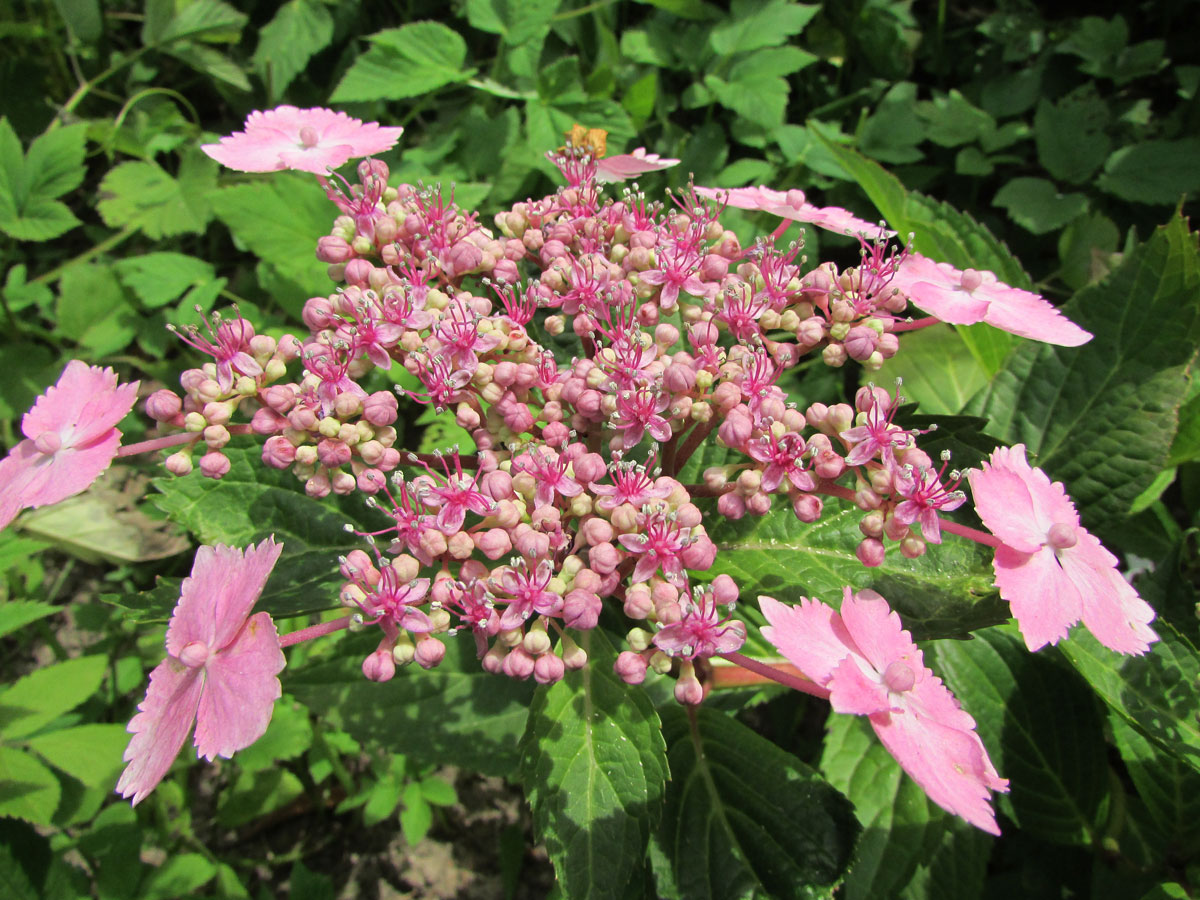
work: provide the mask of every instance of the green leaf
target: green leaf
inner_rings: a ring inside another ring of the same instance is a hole
[[[671,775],[662,824],[655,837],[654,856],[659,895],[701,900],[734,897],[809,898],[828,897],[849,868],[858,829],[850,804],[814,770],[728,715],[705,707],[685,711],[673,703],[662,711]]]
[[[24,676],[0,692],[0,731],[6,741],[28,737],[87,699],[99,688],[107,667],[107,656],[98,654],[75,658],[38,669]]]
[[[799,34],[821,9],[819,4],[808,5],[778,0],[734,0],[729,16],[711,30],[709,41],[711,47],[718,55],[725,56],[785,44],[794,35]]]
[[[427,834],[432,824],[432,809],[423,797],[418,783],[409,783],[405,787],[402,798],[404,806],[400,814],[400,824],[406,840],[410,846],[421,842]]]
[[[15,819],[0,820],[0,886],[10,900],[47,900],[46,894],[42,891],[51,861],[51,852],[48,838],[40,834],[28,824]]]
[[[1034,234],[1043,234],[1058,230],[1084,213],[1089,205],[1086,196],[1080,193],[1063,194],[1048,180],[1037,178],[1020,177],[1007,182],[997,193],[993,200],[993,205],[1005,208],[1012,220]]]
[[[900,900],[976,900],[983,895],[988,872],[988,862],[994,842],[992,836],[957,818],[948,818],[939,845],[929,861],[917,867],[915,874],[899,895]]]
[[[197,71],[207,74],[217,80],[222,81],[242,91],[250,92],[251,85],[241,65],[213,48],[197,44],[172,45],[167,51]]]
[[[0,229],[17,240],[44,241],[57,237],[81,223],[67,207],[53,198],[79,186],[85,174],[84,157],[87,125],[80,124],[53,130],[34,140],[27,155],[23,155],[19,139],[6,118],[0,118]]]
[[[1109,713],[1110,725],[1115,741],[1138,795],[1150,813],[1148,821],[1154,833],[1155,843],[1173,858],[1184,859],[1194,857],[1200,850],[1200,773],[1186,763],[1165,753],[1117,714]]]
[[[166,305],[176,300],[190,288],[211,282],[215,277],[215,270],[210,262],[185,254],[165,251],[123,258],[115,262],[114,266],[124,285],[134,292],[146,307],[153,309]]]
[[[871,116],[864,122],[858,132],[859,147],[862,152],[875,159],[894,164],[910,163],[922,159],[923,153],[917,146],[924,141],[926,136],[925,123],[917,114],[917,87],[913,82],[902,81],[892,86],[880,100]]]
[[[1039,101],[1034,119],[1034,135],[1039,161],[1054,178],[1073,183],[1081,183],[1090,178],[1108,156],[1111,142],[1105,133],[1109,118],[1108,106],[1096,93],[1094,85],[1089,84],[1054,103],[1044,98]]]
[[[140,887],[138,893],[139,900],[174,900],[192,895],[216,876],[216,864],[201,853],[170,854],[162,866],[152,872]]]
[[[1132,504],[1165,466],[1187,388],[1185,376],[1195,354],[1200,303],[1200,265],[1195,236],[1178,216],[1129,254],[1105,282],[1079,290],[1062,312],[1096,336],[1078,349],[1027,343],[1019,347],[1004,368],[970,406],[970,411],[991,419],[991,432],[1008,443],[1025,442],[1036,464],[1065,482],[1088,527],[1128,515]]]
[[[198,471],[184,477],[166,477],[153,482],[161,496],[151,497],[153,503],[206,544],[222,543],[242,547],[272,535],[285,546],[258,607],[277,617],[301,615],[333,607],[344,580],[339,573],[338,557],[363,546],[361,540],[345,531],[344,525],[364,515],[361,502],[338,505],[308,497],[292,474],[264,467],[256,450],[226,447],[224,452],[231,462],[231,471],[219,481],[202,477]]]
[[[220,0],[193,0],[183,6],[154,34],[144,33],[143,39],[162,45],[174,41],[199,39],[216,43],[237,43],[248,16]],[[147,28],[151,23],[147,19]]]
[[[314,55],[329,45],[333,38],[333,19],[327,6],[317,0],[290,0],[281,6],[272,19],[261,29],[253,57],[253,64],[268,87],[269,95],[277,100],[296,76],[301,73]]]
[[[622,899],[644,856],[650,832],[659,818],[668,775],[666,750],[657,714],[645,694],[626,685],[611,670],[616,654],[602,631],[583,632],[578,641],[589,657],[587,667],[568,673],[562,681],[536,690],[522,744],[521,775],[539,839],[544,842],[565,896]]]
[[[1171,446],[1171,450],[1167,462],[1167,466],[1176,466],[1182,463],[1200,460],[1200,394],[1193,396],[1179,411],[1179,427]]]
[[[1161,616],[1153,625],[1161,640],[1151,645],[1150,653],[1139,656],[1118,655],[1105,648],[1085,629],[1076,628],[1069,639],[1059,644],[1059,649],[1115,713],[1155,744],[1158,749],[1186,762],[1200,772],[1200,724],[1195,711],[1200,708],[1200,657],[1193,643]]]
[[[49,825],[59,802],[61,791],[60,783],[54,773],[34,757],[17,748],[0,745],[0,817],[9,816],[21,819],[37,825]]]
[[[1030,654],[1012,626],[979,630],[970,641],[940,641],[932,648],[932,667],[940,671],[962,705],[976,720],[979,734],[998,772],[1010,780],[1011,793],[999,795],[999,807],[1026,832],[1053,843],[1088,845],[1096,840],[1102,823],[1108,794],[1107,766],[1102,721],[1087,685],[1050,653]]]
[[[33,241],[45,241],[58,237],[81,223],[68,207],[56,200],[35,197],[27,200],[20,210],[13,209],[0,198],[0,229],[16,240]]]
[[[833,714],[828,719],[820,767],[830,784],[849,799],[863,831],[855,850],[855,861],[841,889],[846,900],[868,900],[875,897],[891,897],[911,879],[920,864],[929,861],[939,844],[950,817],[927,798],[923,790],[908,776],[876,737],[869,723],[863,717]]]
[[[430,804],[441,806],[450,806],[458,802],[457,794],[452,784],[442,778],[435,776],[431,776],[419,782],[422,797]]]
[[[1060,275],[1065,283],[1075,290],[1103,279],[1110,271],[1120,239],[1120,234],[1114,221],[1099,213],[1092,213],[1073,222],[1065,228],[1059,239],[1058,250],[1061,263]]]
[[[959,334],[949,326],[934,325],[903,336],[902,351],[887,361],[881,369],[873,373],[864,373],[864,379],[886,387],[897,378],[903,379],[901,390],[904,397],[919,404],[922,413],[952,415],[962,411],[969,399],[987,384],[988,375]]]
[[[511,775],[519,761],[518,742],[525,729],[532,688],[526,683],[496,677],[482,670],[471,637],[466,634],[446,639],[447,651],[442,664],[429,671],[412,668],[399,670],[395,678],[383,685],[365,681],[361,669],[362,659],[375,649],[376,635],[355,636],[352,649],[343,644],[336,661],[308,665],[289,675],[288,691],[325,722],[342,729],[361,741],[426,761],[455,765],[493,775]]]
[[[17,599],[12,599],[0,605],[0,637],[14,632],[36,621],[62,611],[62,608],[41,602]]]
[[[227,225],[237,241],[263,260],[277,269],[286,282],[294,286],[294,296],[276,298],[283,308],[298,315],[308,297],[329,295],[335,289],[327,275],[327,266],[314,258],[314,250],[319,237],[328,233],[338,212],[310,177],[295,173],[276,173],[268,180],[254,181],[220,189],[212,195],[212,206],[218,218]]]
[[[111,266],[89,263],[70,266],[63,274],[59,282],[59,296],[57,306],[58,327],[61,333],[86,348],[95,356],[103,356],[120,350],[129,345],[136,333],[138,316]]]
[[[178,178],[174,178],[152,161],[124,162],[110,171],[101,182],[97,209],[105,223],[111,227],[137,227],[153,240],[185,233],[202,233],[212,215],[207,195],[216,184],[216,163],[201,154],[191,153],[184,158]]]
[[[21,520],[22,530],[86,562],[142,562],[174,556],[187,550],[191,544],[185,536],[168,522],[150,517],[143,509],[132,505],[130,496],[103,485],[94,486],[90,490],[52,505],[26,513]]]
[[[802,597],[817,597],[838,606],[846,584],[857,590],[872,588],[886,597],[918,639],[961,634],[1008,619],[1008,609],[992,588],[991,552],[975,543],[944,534],[944,543],[914,561],[905,558],[893,548],[880,567],[866,568],[858,561],[855,550],[862,537],[857,525],[863,514],[858,508],[830,499],[820,520],[812,524],[800,523],[787,503],[778,504],[764,517],[748,516],[738,521],[721,520],[708,529],[719,551],[709,575],[728,573],[737,581],[745,598],[763,594],[794,604]]]
[[[1097,182],[1101,189],[1128,201],[1155,204],[1177,204],[1185,193],[1195,193],[1200,187],[1200,138],[1187,138],[1173,141],[1157,140],[1124,146],[1114,152],[1105,162],[1104,169]]]
[[[307,710],[294,701],[287,693],[275,703],[269,726],[263,736],[237,755],[238,765],[245,771],[257,771],[275,766],[281,761],[293,759],[309,750],[313,741],[313,728]]]
[[[424,95],[446,85],[467,80],[474,72],[474,68],[464,68],[467,50],[464,40],[459,34],[441,23],[424,21],[382,31],[368,37],[372,46],[358,57],[339,83],[330,99],[335,103],[371,101],[383,99],[400,99]]]
[[[91,723],[41,734],[28,739],[27,746],[57,768],[77,779],[88,787],[112,786],[124,765],[122,755],[131,738],[124,725]]]
[[[468,0],[466,7],[469,22],[473,27],[501,35],[506,44],[516,47],[548,32],[553,18],[563,0]]]
[[[782,124],[790,89],[785,77],[815,62],[817,57],[796,47],[776,47],[760,51],[736,63],[725,78],[710,74],[705,77],[704,84],[712,91],[718,102],[754,123],[770,128]]]
[[[87,126],[86,122],[50,130],[33,140],[26,157],[25,170],[29,195],[44,198],[55,198],[76,188],[81,184],[86,173],[85,159]]]
[[[936,91],[933,100],[920,102],[916,106],[917,115],[926,123],[926,135],[930,141],[944,147],[955,147],[973,142],[995,129],[996,123],[992,116],[975,106],[958,91],[952,89],[947,95]]]
[[[304,787],[299,778],[290,771],[277,767],[255,772],[242,772],[231,789],[227,788],[221,793],[217,821],[222,826],[232,828],[257,820],[276,810],[286,807],[304,794]]]

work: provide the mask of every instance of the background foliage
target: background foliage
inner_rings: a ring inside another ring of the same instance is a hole
[[[1143,574],[1138,587],[1160,612],[1160,642],[1148,657],[1115,661],[1085,634],[1031,658],[1004,625],[986,562],[952,541],[931,559],[868,573],[853,562],[854,531],[832,515],[815,528],[772,518],[725,528],[719,567],[754,589],[830,597],[848,579],[895,598],[920,637],[938,638],[928,656],[971,712],[1012,792],[1000,802],[1003,839],[983,835],[932,806],[858,722],[829,719],[807,698],[756,690],[717,695],[692,725],[660,686],[632,695],[615,682],[597,645],[594,668],[548,690],[484,675],[461,645],[435,673],[409,672],[383,687],[362,682],[356,635],[294,651],[269,734],[234,761],[204,768],[185,764],[137,811],[112,797],[129,716],[162,649],[162,628],[196,541],[242,542],[274,530],[286,543],[288,577],[273,579],[265,607],[290,616],[330,605],[344,523],[369,515],[358,504],[320,505],[242,458],[221,487],[129,465],[88,495],[28,516],[0,535],[0,636],[5,648],[0,705],[0,880],[11,897],[273,896],[285,884],[297,898],[352,895],[370,883],[451,896],[466,889],[420,882],[420,843],[427,834],[450,845],[480,896],[542,896],[549,888],[547,854],[566,896],[822,896],[839,881],[848,897],[1182,897],[1195,895],[1200,771],[1195,603],[1200,409],[1193,376],[1200,278],[1187,198],[1200,188],[1200,35],[1189,3],[931,5],[879,0],[803,4],[776,0],[612,2],[485,0],[439,3],[58,0],[5,6],[1,19],[0,192],[3,333],[0,337],[0,444],[15,443],[21,413],[73,356],[111,365],[147,384],[171,380],[187,356],[163,327],[235,301],[249,318],[282,332],[329,282],[311,250],[333,212],[310,178],[284,174],[266,180],[223,172],[196,147],[239,126],[248,111],[280,103],[333,106],[407,130],[399,148],[384,157],[398,178],[455,183],[458,203],[491,211],[553,188],[545,153],[575,121],[607,129],[614,152],[641,145],[684,163],[646,186],[771,184],[885,219],[925,253],[1054,296],[1097,339],[1077,352],[1039,346],[981,326],[918,332],[876,380],[904,376],[906,395],[943,424],[937,436],[966,465],[999,441],[1023,441],[1078,500],[1084,521]],[[534,810],[484,827],[471,814],[508,790],[471,772],[520,783]],[[808,400],[854,389],[857,374],[806,369],[789,388]],[[371,869],[351,855],[387,843],[399,825],[408,861]],[[856,259],[849,240],[808,234],[808,258]],[[414,414],[404,438],[412,445],[446,438]],[[468,853],[470,822],[486,832],[488,847]],[[728,217],[748,236],[757,222],[735,210]],[[781,553],[794,580],[778,584]]]

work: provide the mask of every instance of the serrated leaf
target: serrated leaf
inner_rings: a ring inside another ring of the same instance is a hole
[[[303,785],[297,776],[285,769],[277,767],[251,773],[243,771],[231,788],[226,788],[221,795],[216,821],[225,827],[236,827],[256,820],[293,802],[304,793]]]
[[[994,843],[992,836],[957,818],[949,818],[939,845],[930,860],[918,867],[912,878],[899,895],[900,900],[975,900],[982,897],[988,873],[988,862]]]
[[[1062,312],[1096,336],[1078,349],[1027,343],[1017,348],[1005,367],[969,407],[969,411],[991,419],[991,432],[1008,443],[1025,442],[1035,463],[1066,484],[1088,527],[1127,516],[1133,503],[1165,466],[1187,388],[1185,375],[1195,355],[1200,319],[1200,265],[1195,236],[1180,217],[1174,219],[1126,257],[1106,281],[1080,290]]]
[[[1112,142],[1104,132],[1109,120],[1108,106],[1096,93],[1094,85],[1090,84],[1054,102],[1042,97],[1038,104],[1034,119],[1034,135],[1039,161],[1053,177],[1072,183],[1084,182],[1097,170],[1107,157]]]
[[[83,493],[46,507],[26,513],[21,520],[22,530],[84,561],[141,562],[169,557],[181,553],[191,545],[188,539],[168,522],[152,518],[139,508],[131,505],[129,497],[111,489],[94,487]]]
[[[1117,149],[1105,162],[1104,171],[1096,182],[1101,189],[1128,201],[1155,204],[1177,204],[1184,194],[1192,193],[1200,189],[1200,138],[1187,138],[1173,141],[1157,140],[1128,145]]]
[[[293,759],[309,750],[313,740],[313,729],[307,710],[295,702],[291,696],[285,694],[274,706],[270,723],[265,733],[253,744],[238,753],[237,758],[240,767],[246,771],[255,771],[268,768],[284,760]]]
[[[84,263],[69,267],[59,280],[59,297],[56,307],[58,327],[62,334],[86,348],[95,356],[103,356],[121,350],[131,342],[136,332],[138,316],[110,265]]]
[[[335,606],[343,580],[338,569],[338,557],[364,545],[360,539],[346,532],[343,526],[366,513],[361,504],[345,504],[345,509],[307,496],[293,475],[263,466],[255,450],[226,447],[224,452],[231,462],[231,471],[219,481],[202,477],[198,471],[182,478],[168,477],[153,482],[160,495],[151,497],[153,503],[206,544],[222,543],[242,547],[273,534],[285,547],[257,608],[282,617],[306,614]]]
[[[218,218],[225,223],[238,241],[263,260],[279,266],[282,277],[295,286],[295,296],[276,298],[286,310],[298,314],[308,297],[329,295],[334,288],[327,275],[327,266],[314,258],[314,250],[318,237],[328,233],[337,211],[312,179],[296,173],[276,173],[271,179],[240,184],[218,190],[212,194],[212,206]]]
[[[473,27],[503,36],[505,44],[516,47],[548,31],[553,17],[563,0],[468,0],[466,7],[469,22]]]
[[[847,797],[863,830],[855,850],[853,864],[841,889],[846,900],[892,896],[912,878],[919,865],[931,860],[950,819],[903,770],[878,739],[864,717],[834,714],[828,720],[820,767],[830,784]]]
[[[28,199],[20,210],[14,210],[0,200],[0,229],[16,240],[33,241],[46,241],[60,236],[81,223],[66,205],[56,200],[37,197]]]
[[[122,755],[131,738],[124,725],[91,723],[37,735],[26,741],[27,746],[51,764],[77,779],[88,787],[112,786],[124,765]]]
[[[432,810],[421,794],[420,786],[416,783],[410,783],[405,786],[402,797],[404,807],[399,815],[401,827],[407,842],[411,845],[421,842],[427,834],[432,822]]]
[[[1004,208],[1013,221],[1034,234],[1043,234],[1058,230],[1087,211],[1088,202],[1085,195],[1075,192],[1063,194],[1047,179],[1020,177],[1007,182],[994,196],[993,205]]]
[[[931,665],[940,671],[962,705],[976,719],[978,732],[998,772],[1010,781],[1010,793],[997,795],[999,808],[1026,832],[1054,843],[1089,845],[1101,829],[1108,793],[1107,766],[1102,721],[1087,685],[1050,653],[1030,654],[1012,626],[977,631],[971,641],[941,641],[931,648]]]
[[[59,780],[52,771],[34,757],[17,748],[0,745],[0,817],[10,816],[39,825],[49,825],[59,802],[61,791]]]
[[[253,57],[253,64],[267,84],[271,98],[279,98],[295,77],[303,71],[311,58],[331,43],[333,36],[333,19],[326,5],[315,0],[290,0],[281,6],[272,19],[261,29]]]
[[[947,94],[936,93],[933,100],[921,102],[916,105],[917,115],[926,123],[926,135],[930,141],[944,147],[954,147],[973,142],[995,129],[995,121],[991,115],[975,106],[957,90],[952,90]]]
[[[655,873],[660,895],[702,900],[732,897],[809,898],[828,897],[848,869],[858,829],[849,802],[815,771],[726,714],[703,707],[688,712],[673,704],[662,710],[671,774],[663,820],[654,840]]]
[[[0,119],[0,229],[17,240],[42,241],[57,237],[81,223],[68,207],[54,199],[79,185],[85,175],[84,156],[87,126],[82,124],[56,129],[40,136],[32,142],[27,155],[22,154],[20,141],[5,117]]]
[[[722,105],[753,122],[768,128],[782,123],[790,91],[789,85],[785,77],[815,62],[817,57],[796,47],[772,47],[758,52],[737,62],[723,78],[711,73],[705,77],[704,83]]]
[[[1116,744],[1140,798],[1150,812],[1149,823],[1154,831],[1155,843],[1171,857],[1181,859],[1192,858],[1200,849],[1200,773],[1186,763],[1165,753],[1117,714],[1110,712],[1110,725]]]
[[[192,0],[180,9],[152,39],[159,45],[174,41],[198,39],[215,42],[236,43],[248,18],[246,14],[219,0]]]
[[[668,773],[665,746],[657,714],[645,694],[626,685],[611,670],[616,654],[603,633],[596,629],[582,634],[578,643],[590,656],[586,668],[568,673],[562,681],[536,690],[521,748],[521,775],[539,839],[544,842],[564,894],[573,898],[622,898],[645,853],[650,832],[660,817]]]
[[[85,701],[99,688],[107,667],[107,656],[97,654],[68,660],[38,669],[24,676],[0,692],[0,731],[6,741],[23,738],[33,734],[57,718]]]
[[[14,632],[36,621],[62,611],[62,608],[45,603],[34,601],[16,599],[0,604],[0,637]]]
[[[86,146],[87,123],[79,123],[48,131],[33,140],[26,155],[26,176],[29,195],[47,198],[55,198],[78,187],[82,183],[86,170],[84,162]]]
[[[122,163],[110,171],[101,182],[97,210],[109,227],[136,226],[153,240],[185,233],[202,233],[211,215],[207,194],[216,184],[216,163],[189,153],[184,159],[178,178],[173,177],[151,160]]]
[[[164,251],[120,259],[113,264],[123,283],[134,292],[147,308],[158,308],[174,301],[190,288],[210,282],[215,278],[215,270],[210,262],[181,253]]]
[[[203,854],[197,853],[170,854],[160,867],[151,871],[138,890],[138,900],[174,900],[192,895],[216,876],[216,864]]]
[[[447,651],[443,661],[435,670],[401,669],[392,681],[380,685],[365,680],[361,668],[362,659],[375,648],[375,636],[367,635],[344,647],[336,661],[309,665],[289,675],[287,690],[324,722],[342,729],[364,743],[377,744],[424,761],[452,764],[491,775],[511,775],[519,761],[518,742],[525,729],[532,689],[529,684],[488,674],[479,665],[473,640],[466,634],[446,639]]]
[[[426,21],[413,23],[379,32],[368,37],[372,47],[358,57],[339,83],[330,99],[335,103],[398,99],[425,95],[445,85],[469,79],[474,72],[474,68],[464,68],[467,50],[464,40],[459,34],[441,23]]]
[[[820,10],[820,6],[794,3],[783,0],[734,0],[730,15],[712,29],[709,40],[712,49],[719,55],[730,55],[785,44],[791,36],[801,32]]]
[[[930,546],[925,556],[911,561],[892,549],[880,567],[865,568],[854,553],[863,536],[857,527],[863,511],[829,498],[820,521],[812,524],[800,523],[787,503],[777,505],[764,517],[748,516],[736,522],[722,519],[708,529],[719,551],[709,575],[731,574],[746,598],[766,594],[787,603],[797,603],[801,597],[818,597],[837,606],[847,584],[857,590],[871,588],[884,595],[918,639],[961,634],[1008,619],[1008,609],[992,588],[991,552],[974,543],[945,534],[943,545]]]
[[[1200,723],[1196,712],[1200,707],[1200,657],[1193,643],[1161,616],[1153,625],[1160,638],[1145,655],[1137,656],[1118,655],[1105,648],[1085,629],[1075,628],[1069,639],[1058,644],[1062,653],[1115,713],[1148,738],[1161,750],[1179,758],[1200,772]]]

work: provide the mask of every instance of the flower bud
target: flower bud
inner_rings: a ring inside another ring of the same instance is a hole
[[[445,645],[436,638],[426,635],[419,638],[416,644],[414,659],[418,665],[425,669],[435,668],[443,659],[446,651]]]
[[[172,475],[181,476],[189,474],[192,470],[193,466],[191,455],[189,450],[181,450],[168,456],[164,462],[165,467]]]
[[[390,680],[394,677],[396,668],[391,649],[380,648],[367,656],[362,663],[362,670],[365,677],[369,680],[382,683]]]
[[[168,422],[180,413],[182,406],[182,401],[175,393],[167,389],[160,389],[152,394],[146,401],[146,412],[153,420],[161,422]]]
[[[201,473],[207,478],[220,479],[230,471],[230,461],[226,456],[218,451],[214,450],[203,455],[200,462]]]
[[[632,685],[640,684],[644,681],[647,670],[647,662],[640,654],[630,651],[622,651],[614,663],[614,672],[626,683]]]

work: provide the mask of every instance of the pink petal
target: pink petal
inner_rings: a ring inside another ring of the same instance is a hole
[[[1016,550],[1026,553],[1033,553],[1044,543],[1049,526],[1039,515],[1039,506],[1034,500],[1028,475],[1015,468],[1011,461],[1019,458],[1027,474],[1029,468],[1024,458],[1024,445],[1018,445],[1012,449],[1020,452],[1017,457],[1005,448],[998,448],[980,470],[971,470],[968,475],[976,510],[986,527],[1006,544]]]
[[[823,687],[828,683],[839,663],[849,654],[857,651],[836,612],[822,601],[802,598],[799,606],[788,606],[768,597],[759,597],[760,608],[770,625],[762,629],[762,635],[810,680]]]
[[[283,694],[277,675],[285,666],[277,632],[269,614],[262,612],[249,618],[227,646],[211,656],[205,664],[205,685],[196,714],[195,744],[199,755],[211,761],[217,755],[227,757],[251,744],[264,734],[270,721],[274,702]]]
[[[1155,610],[1141,598],[1116,569],[1116,560],[1090,533],[1081,530],[1077,545],[1061,553],[1060,561],[1066,574],[1079,588],[1082,599],[1082,621],[1102,645],[1117,652],[1141,655],[1149,650],[1149,644],[1158,640],[1157,634],[1148,625],[1155,617]]]
[[[356,156],[352,146],[347,144],[321,145],[306,149],[297,147],[282,149],[278,152],[278,158],[284,167],[289,169],[323,175],[330,169],[335,169]]]
[[[1009,602],[1028,649],[1035,651],[1048,644],[1055,644],[1066,636],[1069,629],[1082,615],[1083,603],[1077,584],[1061,567],[1052,549],[1044,547],[1032,554],[1021,553],[1006,546],[997,548],[993,563],[996,585],[1000,588],[1001,597]]]
[[[1039,295],[998,283],[989,288],[985,286],[979,293],[986,291],[990,301],[984,320],[995,327],[1026,338],[1063,346],[1078,346],[1091,340],[1093,335],[1072,322],[1047,300]]]
[[[638,148],[630,154],[620,154],[596,160],[597,180],[604,182],[623,181],[641,174],[657,171],[677,165],[680,159],[661,158],[658,154],[647,154],[644,148]]]
[[[832,709],[836,712],[845,714],[868,715],[889,710],[892,706],[887,688],[879,679],[879,675],[872,670],[871,674],[863,671],[864,667],[871,668],[867,660],[855,655],[848,655],[836,667],[828,684]]]
[[[881,741],[901,766],[935,803],[979,828],[995,835],[1000,834],[990,800],[990,790],[1007,791],[1007,781],[998,777],[978,736],[973,732],[929,718],[911,709],[902,712],[884,712],[871,715],[870,721]],[[940,681],[930,678],[926,692],[943,692],[952,704],[953,698]]]
[[[18,443],[0,469],[0,486],[7,492],[14,491],[22,507],[31,508],[54,504],[87,488],[108,468],[115,457],[120,444],[120,433],[110,428],[108,437],[84,449],[62,449],[51,455],[39,453],[32,441],[25,440]]]
[[[845,628],[862,655],[876,671],[882,673],[894,661],[903,661],[918,671],[923,667],[923,657],[908,632],[903,629],[899,615],[891,610],[886,600],[876,592],[868,589],[855,593],[846,586],[840,612]]]
[[[916,282],[905,292],[912,303],[923,311],[946,323],[953,324],[974,324],[985,320],[988,310],[988,305],[986,301],[975,298],[960,290],[926,282]]]
[[[116,791],[136,805],[162,780],[182,747],[194,722],[204,680],[201,670],[188,668],[174,658],[167,658],[152,671],[148,691],[128,727],[133,736],[124,754],[124,759],[129,763],[117,783]]]
[[[201,546],[197,552],[190,577],[184,580],[180,599],[172,615],[167,634],[167,651],[177,657],[185,644],[194,641],[204,642],[212,651],[221,650],[238,634],[263,589],[283,546],[268,538],[255,547],[251,546],[244,551],[219,544],[215,547]]]
[[[84,445],[107,437],[109,432],[131,409],[136,399],[138,382],[118,386],[117,376],[112,370],[89,366],[77,360],[72,360],[66,366],[57,383],[40,396],[32,409],[23,416],[22,431],[30,440],[45,432],[61,432],[65,429],[71,429],[74,438],[63,441],[72,445]]]

